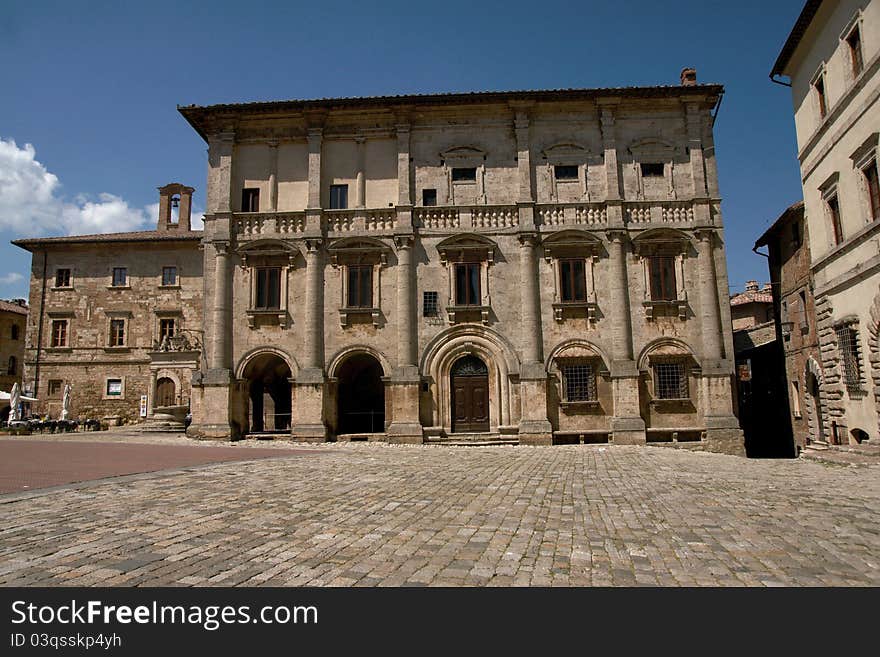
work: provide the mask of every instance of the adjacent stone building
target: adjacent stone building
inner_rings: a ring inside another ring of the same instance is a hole
[[[23,299],[15,299],[10,301],[0,300],[0,390],[9,393],[15,383],[22,384],[22,373],[24,365],[25,341],[25,332],[28,313],[27,301]],[[9,411],[9,402],[0,402],[0,419],[6,419]]]
[[[828,442],[824,430],[824,417],[827,413],[827,400],[823,400],[820,385],[822,368],[818,337],[811,269],[809,227],[804,217],[804,203],[799,201],[787,209],[756,242],[755,250],[766,246],[773,294],[776,338],[783,344],[785,376],[787,383],[788,410],[796,449],[802,449],[813,443]]]
[[[681,86],[455,94],[271,102],[179,108],[210,148],[204,239],[204,363],[193,379],[191,436],[222,439],[264,434],[286,435],[296,440],[377,439],[398,442],[514,442],[518,443],[688,441],[707,450],[742,453],[744,440],[732,408],[734,361],[720,202],[712,131],[722,87],[697,84],[693,69],[683,71]]]
[[[808,0],[771,71],[771,78],[790,77],[794,111],[809,249],[820,358],[808,356],[805,373],[797,363],[797,376],[789,381],[800,385],[798,400],[806,391],[809,440],[846,444],[880,439],[880,347],[877,330],[880,325],[880,255],[876,246],[880,228],[880,185],[878,181],[878,137],[880,130],[880,0]],[[794,336],[803,323],[792,318]]]
[[[82,419],[106,419],[109,423],[138,421],[157,407],[188,407],[192,374],[199,369],[203,319],[202,232],[190,230],[192,188],[174,183],[160,189],[160,208],[156,231],[15,240],[14,244],[31,252],[30,304],[33,311],[28,318],[24,387],[40,400],[32,404],[32,413],[60,417],[64,385],[71,384],[71,416]]]

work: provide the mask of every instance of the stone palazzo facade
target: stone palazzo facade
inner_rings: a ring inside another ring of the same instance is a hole
[[[676,441],[712,451],[743,453],[743,436],[732,410],[733,350],[721,213],[712,130],[722,87],[697,84],[693,69],[684,70],[680,86],[355,98],[182,107],[178,109],[208,144],[207,208],[203,240],[204,359],[192,380],[192,437],[233,440],[247,435],[281,435],[304,441],[368,439],[393,442],[634,443]]]

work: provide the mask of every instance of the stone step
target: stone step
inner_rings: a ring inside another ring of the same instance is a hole
[[[494,433],[456,433],[444,436],[430,436],[425,438],[425,444],[432,444],[450,446],[481,446],[504,445],[519,445],[519,438],[515,436],[506,436]]]

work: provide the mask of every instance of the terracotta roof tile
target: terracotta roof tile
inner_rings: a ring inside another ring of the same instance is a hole
[[[29,310],[27,306],[22,306],[16,303],[9,301],[4,300],[0,300],[0,312],[10,312],[23,315],[27,315]]]
[[[203,231],[159,231],[153,230],[118,233],[114,233],[36,238],[28,238],[15,240],[11,243],[30,251],[35,248],[60,244],[72,244],[138,242],[163,241],[200,241],[204,235]]]

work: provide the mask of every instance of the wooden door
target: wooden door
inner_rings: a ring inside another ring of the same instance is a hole
[[[474,376],[452,376],[452,406],[453,410],[452,425],[452,432],[484,432],[489,431],[489,408],[488,375],[478,375]]]
[[[163,377],[158,380],[156,391],[156,401],[155,406],[160,407],[171,406],[175,405],[175,383],[169,378]]]

